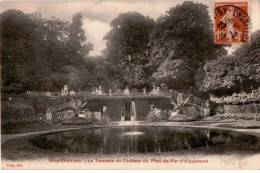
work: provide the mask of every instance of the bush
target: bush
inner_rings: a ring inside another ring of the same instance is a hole
[[[200,119],[201,118],[195,115],[180,114],[176,114],[178,115],[169,118],[169,121],[184,122],[195,121]]]
[[[157,110],[153,111],[150,111],[147,116],[146,119],[148,121],[160,121],[167,120],[169,118],[169,114],[165,111]]]
[[[109,118],[107,114],[105,113],[104,113],[102,118],[101,118],[100,122],[105,124],[109,123]]]
[[[228,119],[243,120],[253,120],[260,121],[260,114],[256,114],[242,113],[226,113],[222,114],[218,114],[214,116],[213,115],[213,119]]]
[[[3,129],[10,128],[13,126],[22,125],[31,124],[35,122],[39,121],[39,120],[36,115],[34,108],[30,105],[24,104],[17,102],[4,102],[2,103],[1,122]]]
[[[148,121],[156,121],[157,119],[155,114],[154,111],[150,111],[147,116],[146,119]]]
[[[24,89],[22,84],[18,83],[11,83],[11,85],[9,86],[3,86],[1,90],[2,90],[3,93],[14,93],[18,94],[24,92]]]
[[[91,112],[90,117],[88,118],[90,118],[92,122],[97,122],[98,120],[95,116],[93,112]],[[89,112],[90,112],[90,111],[89,110]]]
[[[35,118],[36,116],[35,110],[34,110],[33,106],[17,102],[3,102],[2,107],[2,120],[9,119],[26,119]]]
[[[48,108],[52,106],[59,105],[67,102],[70,101],[70,98],[66,97],[51,98],[46,96],[29,96],[25,97],[24,98],[26,102],[34,107],[36,112],[38,113],[42,112],[44,113],[47,109]]]
[[[55,123],[60,123],[64,121],[65,120],[75,117],[75,113],[71,110],[65,110],[63,111],[58,112],[54,113],[53,112],[52,122]]]
[[[197,108],[193,106],[186,106],[181,109],[180,109],[178,113],[174,112],[169,113],[171,114],[169,119],[167,120],[172,121],[181,121],[179,122],[195,121],[201,119],[201,118],[203,114],[201,109],[199,108]]]
[[[62,124],[65,125],[81,125],[90,124],[93,122],[91,120],[87,118],[75,117],[73,118],[72,118],[62,121]]]

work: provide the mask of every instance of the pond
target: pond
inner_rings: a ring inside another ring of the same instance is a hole
[[[65,154],[70,153],[99,154],[97,155],[108,154],[136,154],[140,153],[145,154],[158,153],[162,154],[172,152],[187,153],[196,152],[201,154],[242,153],[260,153],[260,139],[254,136],[235,132],[216,130],[211,130],[194,128],[166,127],[134,126],[129,126],[127,127],[112,127],[85,129],[62,132],[39,136],[32,139],[30,141],[33,145],[43,149],[51,150],[57,152],[61,152]]]

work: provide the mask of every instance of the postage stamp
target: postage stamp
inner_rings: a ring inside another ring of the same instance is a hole
[[[248,11],[248,2],[215,2],[215,18],[214,16],[215,22],[215,26],[214,30],[215,38],[215,43],[247,43],[249,39],[250,29],[250,19]]]

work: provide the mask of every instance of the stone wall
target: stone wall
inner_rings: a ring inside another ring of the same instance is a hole
[[[93,98],[93,99],[88,101],[88,102],[84,107],[83,109],[87,109],[92,112],[97,112],[101,110],[101,107],[106,106],[107,108],[107,113],[111,121],[120,121],[121,119],[121,107],[122,107],[126,104],[131,105],[132,101],[136,102],[135,103],[137,118],[138,121],[146,120],[149,112],[150,112],[150,108],[152,104],[153,105],[158,109],[159,109],[164,112],[168,112],[173,109],[173,105],[170,102],[169,98],[165,97],[154,97],[150,96],[152,97],[129,97],[115,98],[109,97],[111,98]],[[185,106],[183,109],[183,114],[200,116],[204,116],[204,111],[203,107]]]
[[[88,109],[93,112],[100,111],[101,106],[107,106],[107,113],[109,116],[110,120],[115,121],[120,121],[121,119],[121,108],[125,103],[129,104],[133,101],[134,101],[136,106],[137,120],[145,120],[150,110],[150,105],[155,105],[157,109],[166,110],[171,110],[173,109],[173,105],[171,105],[169,99],[165,97],[138,97],[140,98],[132,97],[128,97],[126,98],[119,98],[101,99],[97,99],[89,100],[87,104],[85,105],[83,109]]]

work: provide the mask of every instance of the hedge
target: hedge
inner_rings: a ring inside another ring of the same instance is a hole
[[[25,104],[18,102],[3,102],[2,105],[2,120],[9,119],[29,119],[33,117],[36,117],[36,113],[33,107],[33,106]]]

